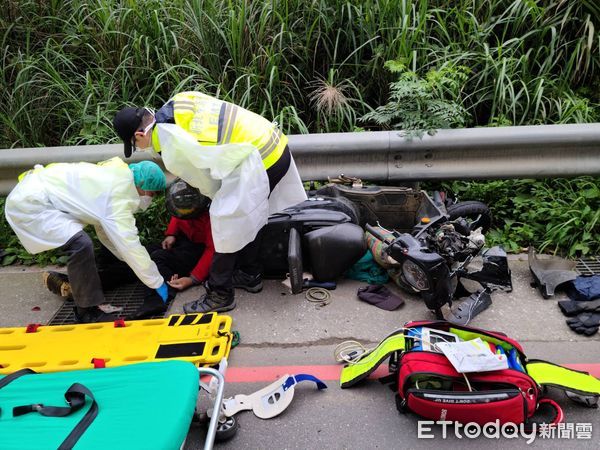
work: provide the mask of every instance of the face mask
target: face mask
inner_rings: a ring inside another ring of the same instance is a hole
[[[151,138],[149,144],[147,147],[141,148],[136,148],[136,151],[147,152],[153,152],[153,149],[152,140]],[[154,119],[147,127],[143,129],[143,134],[145,135],[152,130],[156,122]]]
[[[151,204],[152,202],[152,198],[151,196],[143,195],[139,197],[141,198],[140,199],[139,210],[144,211],[146,211]]]

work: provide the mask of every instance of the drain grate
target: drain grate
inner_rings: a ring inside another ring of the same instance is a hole
[[[576,271],[581,275],[587,276],[596,275],[600,275],[600,256],[595,256],[593,257],[583,258],[578,260],[576,267]]]
[[[105,296],[106,302],[114,306],[123,308],[122,312],[114,313],[120,317],[127,317],[134,313],[143,303],[144,293],[144,285],[139,282],[121,286],[115,289],[105,292]],[[73,309],[74,305],[73,301],[70,299],[64,302],[54,316],[49,320],[48,325],[63,325],[76,323],[75,317]],[[161,318],[165,315],[159,315],[151,318]],[[170,307],[172,299],[167,306]]]

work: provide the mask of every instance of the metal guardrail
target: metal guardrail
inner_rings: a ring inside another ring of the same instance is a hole
[[[564,177],[600,174],[600,123],[582,124],[440,130],[434,135],[408,140],[398,131],[384,132],[341,133],[298,135],[289,135],[289,145],[304,180],[325,180],[330,176],[347,175],[373,181],[417,181],[437,179],[483,179]],[[0,150],[0,193],[7,194],[14,185],[18,174],[38,164],[85,161],[94,162],[122,155],[122,144],[84,146],[15,149]],[[134,154],[134,160],[150,159],[150,154]]]

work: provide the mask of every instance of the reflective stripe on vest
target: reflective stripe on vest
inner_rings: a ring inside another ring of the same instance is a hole
[[[280,158],[287,143],[288,139],[276,126],[260,116],[233,104],[226,102],[196,92],[184,92],[173,97],[173,106],[175,123],[193,135],[200,144],[209,145],[232,143],[249,143],[255,146],[258,150],[265,168],[269,168]]]

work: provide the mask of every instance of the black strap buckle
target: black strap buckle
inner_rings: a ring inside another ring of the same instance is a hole
[[[17,406],[13,408],[13,417],[16,417],[24,415],[29,413],[36,412],[40,413],[43,409],[45,405],[37,403],[39,404],[33,404]]]

